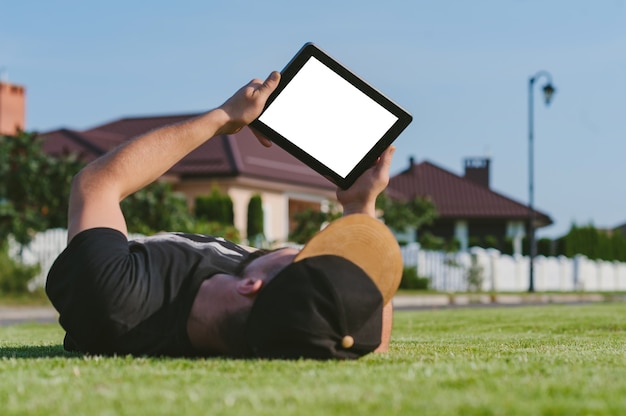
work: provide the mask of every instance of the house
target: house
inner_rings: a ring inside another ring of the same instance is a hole
[[[247,219],[247,205],[252,195],[260,193],[263,203],[265,235],[269,241],[286,241],[295,224],[290,221],[296,213],[309,208],[323,210],[336,201],[334,185],[277,146],[266,148],[260,145],[249,129],[244,129],[237,134],[218,136],[202,145],[169,170],[161,179],[171,182],[175,190],[185,194],[191,208],[197,195],[208,194],[215,185],[233,199],[235,225],[244,238]],[[446,239],[457,238],[463,248],[467,248],[471,240],[494,236],[501,242],[508,238],[514,238],[516,252],[521,252],[521,244],[530,216],[527,206],[491,190],[489,186],[489,158],[470,158],[465,161],[465,175],[461,177],[427,161],[417,164],[411,159],[408,169],[392,177],[388,190],[393,198],[408,200],[417,196],[429,196],[435,203],[439,216],[435,223],[423,229]],[[188,119],[199,114],[123,118],[83,131],[61,129],[43,133],[44,148],[49,154],[78,153],[85,162],[93,160],[119,144],[153,129]],[[0,81],[0,134],[13,135],[18,130],[25,130],[25,87]],[[552,220],[545,214],[535,210],[535,228],[551,224]]]
[[[161,179],[171,182],[175,191],[184,193],[191,208],[197,196],[209,194],[215,185],[233,199],[234,224],[245,238],[248,202],[253,194],[260,194],[263,202],[265,236],[270,241],[286,241],[295,224],[289,222],[296,213],[311,207],[316,210],[324,209],[335,200],[335,186],[276,145],[269,148],[262,146],[249,129],[245,128],[235,135],[220,135],[206,142],[175,165]],[[83,131],[61,129],[40,134],[44,140],[44,150],[50,154],[77,153],[87,162],[98,157],[114,147],[134,137],[159,127],[189,119],[197,114],[172,116],[134,117],[120,119]]]
[[[237,134],[218,136],[202,145],[169,170],[162,179],[172,183],[175,191],[183,193],[192,207],[197,196],[209,193],[215,185],[233,199],[235,226],[245,238],[248,203],[252,195],[260,193],[263,203],[265,234],[269,241],[285,241],[295,225],[292,221],[294,214],[308,208],[323,210],[336,201],[334,185],[277,146],[268,149],[260,145],[249,129],[244,129]],[[525,235],[530,213],[526,206],[489,189],[489,159],[471,158],[465,160],[465,174],[462,178],[428,161],[417,164],[411,159],[409,168],[391,178],[389,188],[390,197],[406,200],[419,196],[429,196],[437,206],[438,217],[433,225],[421,229],[448,240],[454,237],[459,240],[462,249],[466,249],[473,240],[494,237],[502,244],[508,237],[514,240],[514,252],[521,252],[522,239]],[[120,119],[83,131],[60,129],[42,134],[44,141],[44,150],[51,154],[78,153],[86,161],[93,160],[112,148],[134,137],[159,127],[188,119],[198,114],[172,116],[134,117]],[[535,211],[536,228],[551,224],[552,220],[545,214]]]
[[[513,240],[513,252],[521,253],[522,238],[527,234],[526,229],[530,219],[530,211],[527,206],[490,189],[489,179],[490,175],[490,158],[468,158],[464,160],[465,176],[459,176],[428,161],[416,164],[412,157],[407,169],[391,178],[388,190],[390,197],[402,200],[408,200],[418,197],[430,197],[436,207],[439,216],[432,225],[423,227],[421,232],[429,232],[446,240],[456,238],[460,243],[462,250],[466,250],[472,241],[484,241],[485,237],[496,238],[500,246],[509,238]],[[535,210],[535,229],[552,224],[550,217],[544,213]],[[413,232],[413,240],[418,236]]]

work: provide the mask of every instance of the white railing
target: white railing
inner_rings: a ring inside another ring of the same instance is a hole
[[[472,248],[469,252],[450,253],[422,250],[418,244],[412,244],[402,248],[404,266],[416,266],[419,276],[430,278],[430,288],[441,291],[450,292],[466,291],[468,287],[468,273],[473,266],[481,270],[482,283],[481,287],[482,291],[516,292],[528,291],[529,283],[529,257],[504,255],[493,249]],[[588,260],[584,255],[573,258],[536,256],[534,267],[534,286],[537,291],[626,291],[626,263]],[[15,258],[20,258],[24,264],[40,264],[41,272],[31,281],[31,286],[43,286],[48,272],[54,261],[66,246],[67,231],[62,229],[53,229],[36,235],[31,244],[20,251],[19,246],[13,241],[9,241],[9,254]]]
[[[471,267],[479,268],[482,279],[481,290],[486,291],[509,292],[527,291],[529,287],[529,257],[505,255],[494,249],[471,248],[469,252],[450,253],[422,250],[417,243],[401,248],[405,266],[415,266],[419,276],[430,278],[430,288],[448,292],[465,291],[469,288],[467,277]],[[536,291],[626,291],[626,263],[590,260],[581,254],[573,258],[536,256],[534,266],[534,287]],[[475,257],[473,266],[471,256]]]
[[[40,268],[40,273],[28,284],[31,289],[40,286],[44,286],[47,274],[54,261],[67,245],[67,230],[63,229],[52,229],[44,232],[37,233],[29,245],[21,248],[12,238],[9,238],[9,255],[13,258],[20,261],[25,264],[39,264]]]

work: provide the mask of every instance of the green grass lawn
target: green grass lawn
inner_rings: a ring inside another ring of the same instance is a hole
[[[372,415],[626,415],[626,303],[480,308],[396,312],[392,348],[388,354],[371,355],[352,362],[278,361],[206,359],[201,360],[85,357],[65,354],[60,345],[62,331],[55,325],[26,324],[0,328],[0,414],[129,415]]]

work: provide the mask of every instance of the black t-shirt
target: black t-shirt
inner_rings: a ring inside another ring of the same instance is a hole
[[[60,314],[59,320],[66,333],[64,345],[66,349],[99,354],[114,354],[189,356],[196,354],[190,343],[186,330],[186,325],[192,304],[202,282],[217,273],[232,273],[248,254],[245,249],[224,239],[201,235],[176,233],[158,235],[130,241],[119,231],[107,228],[94,228],[82,232],[75,236],[54,263],[47,277],[46,291],[52,303]]]

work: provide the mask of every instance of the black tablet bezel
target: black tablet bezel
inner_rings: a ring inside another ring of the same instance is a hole
[[[310,42],[305,44],[286,66],[281,73],[281,79],[279,85],[266,101],[265,110],[270,105],[295,76],[311,57],[314,57],[378,104],[397,117],[396,121],[356,165],[347,176],[343,177],[306,152],[289,140],[258,119],[258,118],[249,125],[301,161],[343,189],[348,189],[364,171],[373,166],[380,155],[401,133],[412,121],[412,115],[395,103],[318,47]]]

